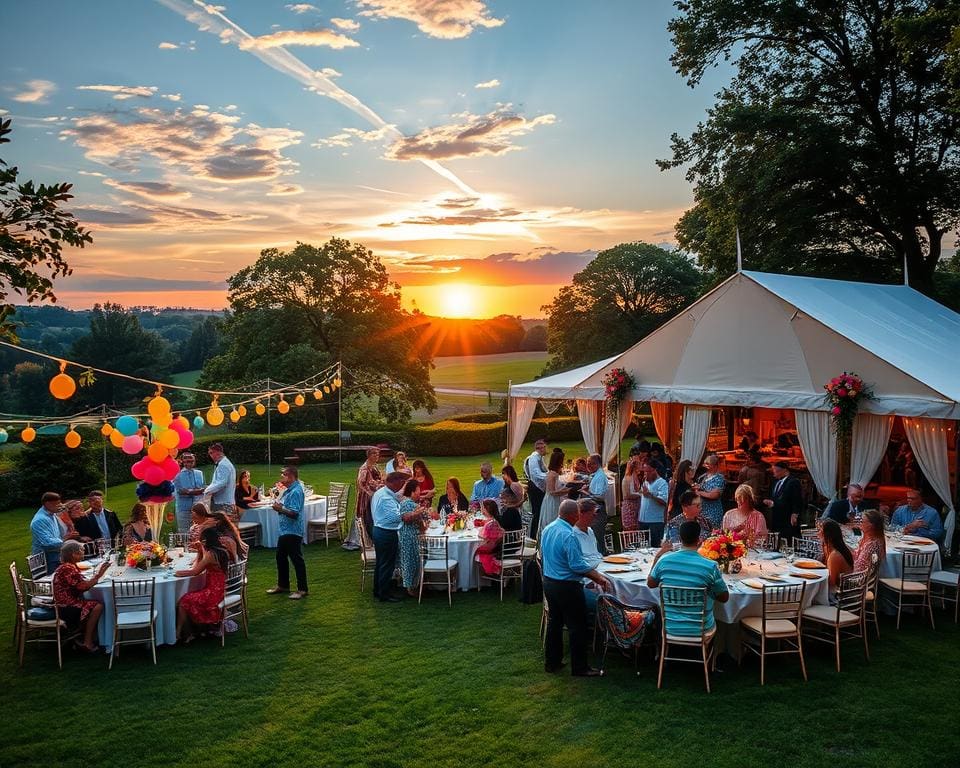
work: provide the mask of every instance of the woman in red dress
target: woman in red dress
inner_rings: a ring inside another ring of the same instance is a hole
[[[91,579],[86,580],[77,565],[83,558],[84,550],[82,544],[76,541],[67,541],[61,548],[61,564],[54,573],[52,587],[54,600],[58,607],[60,616],[71,629],[80,625],[84,634],[83,644],[75,643],[76,648],[93,654],[99,649],[94,637],[104,605],[99,601],[84,598],[84,593],[96,585],[110,564],[108,560],[104,561]]]
[[[497,519],[498,508],[496,502],[492,499],[484,499],[481,508],[484,520],[484,524],[480,531],[479,535],[481,542],[476,557],[485,575],[496,575],[500,573],[501,563],[497,557],[500,541],[503,536],[504,531]]]
[[[175,575],[179,577],[192,577],[206,572],[206,581],[204,587],[199,590],[183,595],[178,604],[176,630],[177,636],[181,637],[184,626],[188,620],[196,626],[215,625],[220,622],[221,614],[220,604],[224,598],[225,580],[229,557],[227,552],[220,543],[218,531],[215,527],[205,528],[201,535],[201,549],[195,564],[190,570],[177,571]],[[183,642],[188,643],[193,640],[193,633],[188,633]]]

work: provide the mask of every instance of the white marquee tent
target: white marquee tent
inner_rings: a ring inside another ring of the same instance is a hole
[[[510,388],[509,452],[514,457],[526,434],[538,399],[576,400],[588,450],[612,457],[628,424],[631,403],[626,403],[623,415],[609,420],[599,416],[604,400],[603,375],[613,367],[624,367],[637,378],[632,401],[650,401],[657,433],[668,449],[680,444],[682,457],[699,461],[705,449],[712,407],[729,406],[793,409],[799,437],[814,482],[821,493],[830,498],[836,486],[837,452],[822,384],[845,371],[858,373],[873,389],[876,399],[863,402],[854,426],[851,480],[863,482],[873,477],[887,446],[894,416],[900,415],[918,464],[938,495],[950,506],[947,522],[949,544],[954,526],[945,419],[960,419],[960,357],[956,354],[960,332],[960,316],[908,286],[870,284],[745,271],[737,273],[660,328],[618,356],[573,370]]]

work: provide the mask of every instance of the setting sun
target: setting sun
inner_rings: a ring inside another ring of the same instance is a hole
[[[440,309],[443,317],[462,318],[475,317],[478,311],[475,286],[463,284],[441,284],[432,289],[438,293],[436,304]]]

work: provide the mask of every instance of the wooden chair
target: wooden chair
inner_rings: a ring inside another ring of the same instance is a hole
[[[958,611],[960,611],[960,573],[953,571],[941,570],[932,573],[930,578],[931,598],[936,598],[943,604],[952,602],[955,606],[954,613],[954,622],[958,623]]]
[[[862,639],[867,660],[870,660],[866,624],[865,603],[868,580],[868,571],[860,571],[842,575],[836,597],[836,605],[813,605],[803,610],[802,614],[804,622],[803,629],[805,637],[835,645],[836,672],[841,670],[840,647],[842,640],[855,639]]]
[[[19,666],[23,667],[26,643],[55,643],[57,648],[58,668],[62,670],[62,643],[77,633],[67,634],[67,623],[60,617],[59,608],[52,600],[52,582],[21,579],[19,590],[14,582],[14,589],[20,628],[18,636],[18,650]]]
[[[768,532],[763,542],[764,545],[767,551],[775,552],[780,550],[780,536],[779,532]]]
[[[155,580],[151,578],[125,581],[116,580],[112,582],[112,597],[115,617],[113,639],[108,669],[112,669],[112,664],[115,656],[119,656],[119,646],[123,644],[142,644],[149,640],[154,666],[156,662],[156,648],[155,627],[157,616],[155,605]],[[148,638],[141,636],[134,639],[122,639],[123,634],[148,630]]]
[[[879,557],[875,552],[871,558],[871,564],[868,570],[867,585],[867,591],[865,597],[864,609],[867,623],[872,620],[874,625],[877,638],[879,639],[880,635],[877,607],[879,583]]]
[[[244,637],[248,637],[248,617],[246,593],[246,586],[247,560],[241,560],[228,566],[224,589],[224,599],[218,604],[221,612],[220,621],[220,631],[221,647],[225,646],[226,626],[227,620],[239,618],[244,633]]]
[[[801,669],[804,680],[808,680],[803,653],[801,631],[803,605],[806,583],[796,585],[763,586],[762,605],[762,615],[742,618],[740,622],[741,633],[741,663],[744,649],[754,652],[760,657],[760,673],[761,685],[765,684],[765,668],[767,656],[776,655],[795,654],[799,656]],[[770,643],[777,645],[777,650],[769,650]]]
[[[418,598],[418,604],[422,602],[423,587],[428,584],[445,586],[448,594],[448,604],[452,607],[452,596],[458,565],[457,559],[451,560],[449,556],[448,537],[444,535],[438,536],[420,535],[419,540],[419,546],[421,565],[421,571]]]
[[[645,549],[650,547],[650,535],[648,530],[632,530],[630,531],[619,531],[620,552],[624,552],[631,550]]]
[[[897,609],[897,629],[899,629],[903,607],[914,607],[925,608],[929,616],[931,628],[936,629],[932,611],[930,581],[935,552],[904,552],[902,556],[902,572],[900,578],[880,578],[879,585],[884,599]]]
[[[709,674],[711,663],[715,663],[713,643],[717,627],[706,629],[707,613],[706,603],[707,595],[707,588],[684,587],[660,584],[660,603],[662,620],[660,658],[657,687],[661,690],[665,661],[675,661],[702,664],[704,672],[706,689],[710,693],[710,681]],[[667,624],[671,619],[685,621],[699,627],[699,631],[693,635],[680,635],[668,633]],[[700,650],[700,658],[691,658],[684,656],[668,656],[671,645],[687,648],[695,648]]]
[[[346,526],[347,511],[352,484],[348,483],[344,483],[330,482],[328,490],[328,513],[331,508],[330,498],[337,497],[338,501],[336,508],[336,514],[341,522],[341,529],[339,535],[339,540],[343,541],[347,533]]]
[[[499,573],[491,575],[483,573],[478,559],[474,559],[474,567],[476,571],[477,583],[478,592],[481,586],[481,579],[499,583],[501,603],[503,599],[504,584],[512,579],[522,578],[522,569],[523,563],[521,556],[524,543],[524,533],[522,529],[515,531],[505,531],[498,545],[498,558],[502,564]]]
[[[596,626],[603,637],[604,643],[600,666],[601,671],[604,667],[607,649],[612,646],[622,651],[633,652],[636,672],[639,676],[639,650],[646,636],[646,631],[656,617],[650,606],[643,607],[625,604],[608,594],[598,595],[596,610]]]
[[[799,558],[803,558],[815,560],[822,562],[824,561],[822,545],[818,538],[802,537],[793,537],[793,547],[795,556]]]
[[[375,579],[376,559],[376,555],[372,541],[369,540],[362,518],[357,517],[356,522],[360,540],[361,570],[361,574],[360,591],[363,592],[365,582],[365,578],[368,574]]]
[[[47,563],[46,554],[44,550],[27,556],[28,569],[31,575],[31,579],[35,580],[40,579],[47,575]]]

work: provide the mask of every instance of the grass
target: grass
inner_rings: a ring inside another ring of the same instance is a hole
[[[434,359],[435,368],[431,374],[431,384],[435,387],[453,387],[462,389],[501,392],[506,392],[509,380],[518,383],[529,381],[540,374],[547,360],[547,352],[518,352],[494,355],[443,357]]]
[[[835,674],[828,649],[808,648],[809,683],[803,684],[795,660],[774,659],[761,689],[756,661],[713,676],[714,693],[706,695],[697,668],[669,667],[665,689],[657,692],[655,667],[646,661],[639,676],[618,656],[608,660],[608,677],[591,681],[544,674],[538,636],[539,606],[519,604],[511,593],[501,604],[491,592],[457,594],[451,609],[442,597],[382,606],[358,591],[358,555],[313,544],[305,549],[311,595],[299,604],[263,594],[276,578],[273,551],[254,550],[250,570],[251,636],[229,635],[225,650],[212,643],[159,649],[156,668],[146,653],[130,648],[108,673],[105,659],[68,655],[61,673],[49,648],[28,650],[26,667],[18,669],[10,643],[12,599],[6,589],[0,609],[0,683],[5,720],[0,766],[126,766],[148,751],[163,766],[431,766],[555,766],[628,764],[736,766],[777,764],[800,768],[841,760],[844,767],[953,765],[959,746],[955,656],[960,630],[939,611],[937,632],[910,617],[898,633],[886,620],[881,640],[872,642],[872,664],[855,645],[844,648],[844,672]],[[0,558],[25,566],[31,508],[0,513]],[[355,464],[304,466],[304,479],[322,490],[330,480],[353,480]],[[428,459],[439,480],[450,474],[472,480],[481,457]],[[133,483],[110,490],[110,504],[123,512],[133,502]],[[255,480],[265,479],[266,467],[253,467]]]
[[[202,371],[198,369],[199,370],[195,370],[176,373],[171,376],[171,383],[183,386],[196,386]]]

